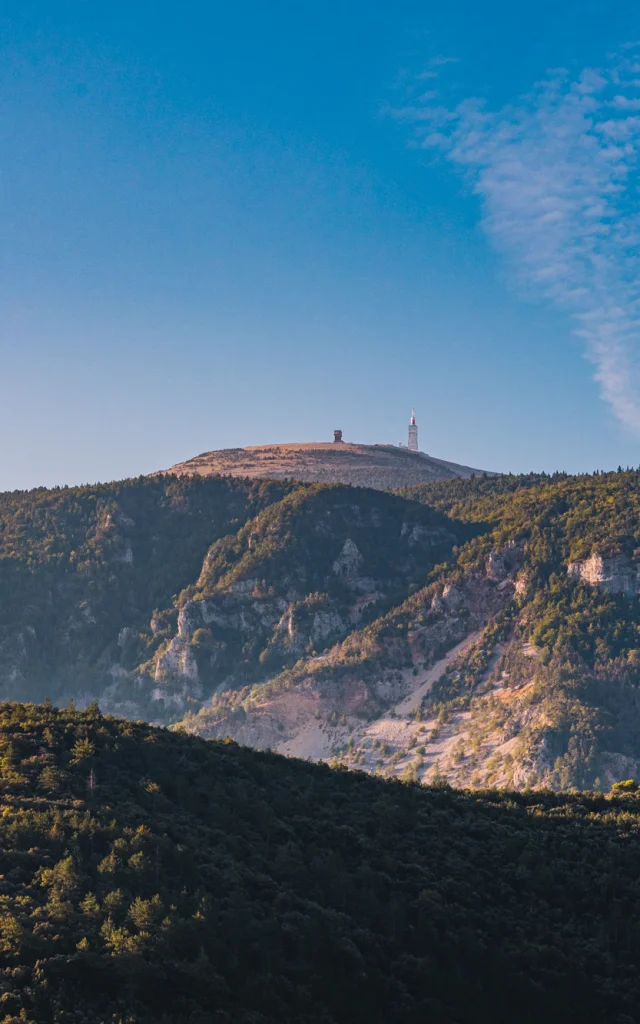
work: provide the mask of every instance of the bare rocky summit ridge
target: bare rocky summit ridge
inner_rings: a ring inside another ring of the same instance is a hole
[[[185,462],[174,465],[168,472],[180,475],[223,475],[237,477],[282,479],[295,479],[304,482],[340,483],[379,489],[390,489],[435,481],[481,475],[483,471],[432,457],[424,453],[384,444],[368,445],[342,442],[277,444],[220,450],[203,453]]]

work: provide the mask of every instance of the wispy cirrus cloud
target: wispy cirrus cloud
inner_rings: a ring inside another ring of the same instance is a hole
[[[465,173],[482,199],[482,226],[505,259],[519,288],[534,296],[541,296],[572,315],[606,399],[624,425],[640,433],[640,206],[638,186],[640,159],[640,62],[628,52],[602,69],[586,69],[575,79],[562,70],[553,72],[520,102],[491,113],[481,101],[469,100],[450,107],[432,90],[397,114],[414,123],[419,145],[436,150]],[[428,67],[430,79],[439,64]]]

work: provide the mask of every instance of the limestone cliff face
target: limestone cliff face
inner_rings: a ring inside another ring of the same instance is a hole
[[[638,658],[629,666],[599,664],[589,669],[577,654],[572,662],[535,647],[530,639],[540,595],[532,591],[524,544],[511,544],[490,552],[471,570],[435,584],[412,596],[401,608],[317,658],[308,659],[292,673],[272,680],[263,689],[219,695],[212,704],[184,720],[187,728],[209,737],[232,735],[241,742],[297,756],[341,761],[350,767],[429,783],[444,778],[455,786],[522,788],[542,786],[558,790],[572,786],[606,788],[621,778],[637,777],[640,764],[611,713],[603,730],[592,729],[596,709],[590,705],[600,685],[609,696],[619,673],[627,692]],[[629,592],[623,574],[628,565],[620,561],[588,571],[587,583],[614,585],[619,593]],[[590,684],[581,690],[584,674],[592,671]],[[565,687],[567,673],[573,673],[573,685]]]
[[[395,603],[416,587],[437,560],[451,551],[455,539],[448,522],[438,513],[396,497],[336,488],[324,491],[311,489],[291,495],[244,526],[238,533],[212,545],[204,559],[197,583],[180,597],[175,633],[164,636],[150,662],[143,667],[142,676],[153,680],[152,701],[173,709],[180,700],[186,702],[268,679],[302,659],[316,658],[363,623],[375,620],[383,602]],[[163,636],[163,616],[150,622],[150,636]]]
[[[490,553],[484,564],[453,582],[436,583],[415,594],[397,610],[318,656],[304,658],[289,675],[278,676],[257,691],[221,692],[194,718],[189,720],[189,727],[209,737],[230,735],[239,741],[260,747],[268,746],[305,756],[327,756],[340,735],[340,722],[349,717],[365,720],[408,697],[416,678],[428,674],[444,653],[482,629],[491,618],[513,600],[524,555],[523,546],[512,545]],[[355,553],[350,549],[350,558],[355,565]]]
[[[614,594],[625,594],[631,596],[638,594],[640,590],[640,568],[623,555],[604,557],[598,553],[594,553],[587,559],[580,561],[575,561],[568,564],[567,571],[569,576]]]
[[[481,568],[467,573],[455,582],[448,581],[432,588],[430,600],[430,614],[419,623],[412,623],[410,637],[414,655],[431,661],[442,650],[452,646],[482,626],[493,616],[510,602],[518,592],[522,592],[522,584],[519,574],[524,558],[524,549],[522,545],[508,544],[502,550],[490,552]]]
[[[223,687],[232,687],[243,680],[237,676],[236,661],[242,648],[253,642],[261,653],[262,663],[279,666],[283,660],[295,660],[316,647],[324,648],[328,642],[348,632],[353,627],[348,608],[345,614],[326,594],[288,600],[263,591],[258,580],[239,581],[231,590],[206,599],[187,601],[179,611],[176,636],[158,652],[154,661],[153,676],[156,684],[152,694],[153,700],[177,707],[189,698],[200,700],[204,692]],[[353,578],[354,587],[369,590],[368,580]]]
[[[194,654],[189,645],[181,636],[175,636],[168,646],[158,657],[155,668],[155,687],[152,693],[152,698],[157,701],[161,701],[168,707],[173,706],[179,709],[183,709],[187,697],[200,698],[203,692],[199,679],[198,669]]]

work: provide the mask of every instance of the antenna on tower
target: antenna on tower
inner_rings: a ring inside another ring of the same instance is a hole
[[[418,428],[415,417],[415,409],[412,408],[410,423],[408,430],[408,449],[415,452],[419,452],[418,441]]]

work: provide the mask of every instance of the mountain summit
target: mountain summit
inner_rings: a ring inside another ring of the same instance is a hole
[[[381,489],[389,489],[443,480],[481,475],[483,471],[435,458],[424,453],[386,444],[366,445],[337,440],[333,442],[288,443],[219,450],[201,454],[185,462],[174,465],[168,472],[180,475],[210,475],[217,474],[238,477],[284,479],[290,478],[305,482],[338,483]]]

